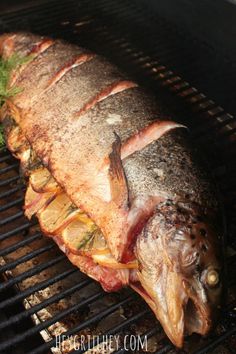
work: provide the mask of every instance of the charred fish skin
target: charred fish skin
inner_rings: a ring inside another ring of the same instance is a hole
[[[33,38],[34,44],[28,45],[32,37],[27,34],[12,34],[0,38],[0,52],[6,57],[15,52],[33,54],[32,60],[13,75],[10,85],[16,84],[21,86],[23,92],[6,102],[8,110],[20,127],[30,147],[51,173],[61,188],[76,206],[90,216],[105,236],[111,252],[118,262],[128,262],[135,257],[139,263],[139,271],[114,272],[114,283],[106,284],[107,269],[102,270],[84,256],[80,260],[73,255],[69,258],[85,272],[102,283],[107,290],[117,289],[128,283],[144,297],[162,324],[167,334],[175,345],[182,346],[184,334],[194,332],[205,334],[210,330],[212,319],[212,309],[218,305],[221,290],[220,267],[217,255],[217,233],[211,225],[216,216],[218,207],[210,183],[203,170],[197,165],[192,148],[187,144],[186,129],[164,116],[157,102],[105,59],[90,53],[83,49],[45,38]],[[66,58],[67,50],[71,58]]]

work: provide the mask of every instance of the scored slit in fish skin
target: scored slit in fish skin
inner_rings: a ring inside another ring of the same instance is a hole
[[[20,57],[27,60],[15,69],[12,70],[11,75],[11,79],[9,83],[9,87],[13,86],[20,74],[23,75],[23,72],[27,67],[29,63],[37,61],[37,58],[41,56],[47,50],[54,45],[54,41],[52,39],[41,37],[31,34],[26,37],[23,33],[17,35],[13,34],[5,37],[4,34],[1,38],[0,45],[0,51],[1,49],[3,59],[6,60],[10,58],[16,54],[16,53],[20,53]]]
[[[134,134],[139,132],[140,128],[152,123],[157,116],[158,107],[154,105],[141,89],[134,90],[136,85],[129,81],[124,81],[124,75],[102,58],[97,57],[70,71],[49,89],[39,95],[38,100],[31,101],[31,93],[27,85],[22,85],[24,100],[16,97],[9,104],[14,105],[13,110],[17,109],[22,118],[19,123],[23,130],[27,130],[27,137],[33,148],[51,171],[55,165],[63,163],[59,160],[64,156],[69,165],[66,169],[70,171],[70,179],[66,178],[69,184],[65,187],[68,193],[79,201],[80,205],[94,220],[102,230],[109,243],[112,252],[117,259],[124,261],[126,244],[132,241],[134,234],[129,229],[134,229],[128,222],[128,211],[124,210],[127,206],[122,207],[112,201],[107,207],[107,200],[102,200],[106,193],[99,199],[95,194],[90,204],[87,191],[89,178],[95,181],[101,175],[108,191],[111,179],[107,175],[108,170],[100,171],[100,166],[89,172],[89,159],[86,158],[85,170],[78,170],[79,166],[84,163],[82,159],[82,149],[89,141],[90,137],[85,136],[85,132],[83,127],[81,138],[79,137],[81,126],[86,118],[90,125],[86,124],[87,128],[91,125],[91,135],[98,138],[100,147],[99,154],[100,162],[109,156],[110,148],[115,137],[113,131],[117,130],[118,134],[122,135],[122,131],[129,137],[124,121],[125,117],[121,119],[120,130],[117,124],[110,124],[104,115],[100,117],[100,121],[97,120],[98,127],[94,126],[93,122],[82,108],[95,98],[100,101],[99,93],[107,90],[112,100],[113,91],[109,92],[111,86],[115,88],[123,83],[122,91],[132,91],[130,100],[126,99],[126,103],[121,103],[129,113],[126,119]],[[73,147],[72,139],[75,140],[77,154],[74,154],[73,162],[67,159],[66,154],[71,155],[67,141],[71,141]],[[161,134],[178,126],[175,122],[163,121],[164,131],[160,130]],[[120,214],[120,223],[116,222],[117,217],[108,217],[108,210],[113,207],[117,210],[111,215]],[[109,137],[104,145],[100,138],[99,132],[107,130]],[[120,106],[116,97],[113,104],[115,108],[113,113],[122,116],[119,112]],[[142,207],[138,212],[144,220],[147,217]],[[63,177],[54,175],[59,183],[63,185]],[[33,76],[40,82],[41,78],[41,71]],[[73,92],[68,96],[68,85],[73,85]],[[52,56],[46,51],[44,56],[49,58],[51,64]],[[100,129],[102,118],[104,122],[104,129]],[[27,68],[34,67],[35,63],[31,62]],[[134,114],[130,111],[129,107],[138,113]],[[101,187],[97,184],[96,189],[101,191]],[[103,215],[98,215],[98,211],[103,211]],[[27,82],[26,73],[23,82]],[[29,82],[33,81],[30,74]],[[29,108],[24,109],[28,102]],[[66,106],[60,103],[66,101]],[[77,115],[82,110],[83,115]],[[77,180],[79,174],[81,181]],[[87,146],[87,151],[92,147]],[[77,77],[81,77],[78,83]],[[90,77],[94,77],[91,83]],[[92,109],[88,109],[88,115]],[[137,97],[132,99],[132,95]],[[136,222],[137,218],[132,220]],[[110,236],[112,229],[112,238]],[[66,148],[65,153],[62,151]],[[83,178],[87,179],[86,183]],[[151,209],[147,212],[150,214]],[[89,177],[86,173],[90,173]]]
[[[16,79],[13,84],[22,88],[22,90],[15,98],[15,104],[20,106],[22,108],[26,107],[27,108],[34,104],[35,101],[39,100],[41,93],[45,91],[50,84],[50,79],[56,78],[58,73],[65,67],[69,65],[75,67],[74,61],[79,58],[84,56],[86,54],[90,54],[89,52],[80,48],[76,48],[71,45],[67,45],[65,51],[65,44],[58,41],[54,41],[48,48],[41,53],[38,53],[37,57],[32,56],[32,60],[27,63],[20,74]],[[38,83],[33,88],[30,84],[33,79]]]
[[[76,206],[85,212],[101,230],[106,239],[115,262],[128,262],[133,259],[138,263],[138,269],[119,273],[117,286],[103,287],[108,290],[114,290],[128,283],[146,300],[163,326],[167,334],[174,344],[181,348],[184,334],[194,332],[206,334],[211,327],[214,308],[218,307],[221,287],[217,238],[218,234],[214,227],[218,206],[208,178],[199,166],[182,126],[172,121],[160,111],[159,104],[134,83],[130,81],[115,67],[99,56],[94,56],[91,60],[65,71],[59,80],[55,79],[58,72],[48,72],[48,80],[42,79],[41,71],[36,70],[33,82],[30,67],[34,65],[34,59],[20,72],[16,82],[22,82],[22,97],[18,96],[7,100],[6,104],[8,111],[19,125],[30,147]],[[86,260],[88,256],[78,257],[74,256],[67,256],[86,273],[103,283],[106,279],[98,274],[109,274],[106,268],[104,273],[96,263]],[[36,81],[43,82],[38,93],[32,98],[30,88]],[[47,66],[50,46],[35,59],[43,57]],[[7,51],[7,45],[3,46],[6,38],[0,40],[2,51]],[[67,46],[62,44],[60,51],[66,51]],[[67,65],[68,61],[61,63],[61,69]],[[122,82],[123,91],[116,90]],[[14,44],[8,52],[14,52]],[[61,239],[57,238],[56,242],[60,245]],[[23,81],[20,76],[26,74]]]
[[[10,34],[6,34],[1,36],[0,43],[1,56],[5,59],[9,57],[14,53],[20,53],[20,55],[24,57],[30,55],[34,53],[42,52],[45,48],[45,43],[48,43],[48,47],[49,46],[54,42],[52,41],[54,40],[43,37],[29,33],[26,37],[25,33],[14,33]]]
[[[76,200],[81,209],[86,211],[101,229],[106,237],[112,253],[119,261],[124,259],[123,254],[125,251],[128,243],[126,230],[130,227],[128,223],[128,205],[120,206],[112,191],[111,180],[108,166],[106,162],[115,138],[114,130],[120,137],[124,141],[132,135],[138,134],[142,128],[153,122],[154,114],[150,118],[150,112],[141,111],[144,105],[145,99],[140,99],[144,95],[139,88],[132,88],[109,97],[84,114],[78,120],[77,117],[72,117],[69,123],[62,128],[62,132],[60,139],[56,140],[51,136],[52,145],[51,154],[42,154],[49,157],[49,168],[60,184],[64,184],[66,179],[66,190],[73,200]],[[68,177],[58,169],[58,165],[67,165],[67,171],[70,171]],[[122,197],[121,203],[126,202],[127,195],[123,196],[119,189],[119,181],[116,189],[118,193],[118,198]],[[164,123],[164,128],[171,129],[176,128],[176,123],[170,122],[170,125]],[[73,158],[69,161],[68,157],[73,153]],[[143,209],[139,208],[141,215]],[[135,116],[132,110],[136,110]],[[124,107],[122,112],[120,107]]]

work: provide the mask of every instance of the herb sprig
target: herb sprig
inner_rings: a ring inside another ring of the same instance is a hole
[[[17,54],[13,54],[10,58],[6,59],[0,58],[0,106],[4,103],[5,99],[13,96],[20,92],[22,90],[18,87],[14,86],[10,88],[8,88],[8,84],[10,79],[10,76],[13,70],[17,69],[17,67],[29,61],[31,57],[22,57]]]
[[[8,86],[10,78],[12,71],[16,69],[21,65],[31,60],[31,56],[23,57],[22,57],[17,54],[13,54],[10,58],[6,59],[4,59],[0,57],[0,107],[3,105],[6,99],[15,95],[22,91],[20,87],[14,86],[10,88]],[[3,130],[2,126],[0,126],[0,147],[4,145],[4,141]]]

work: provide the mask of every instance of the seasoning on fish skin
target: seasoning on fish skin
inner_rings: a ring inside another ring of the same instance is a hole
[[[184,126],[173,121],[158,102],[107,60],[84,49],[57,40],[53,41],[29,34],[19,33],[0,36],[0,53],[5,59],[13,53],[27,56],[36,51],[34,58],[13,74],[8,86],[15,84],[21,88],[20,93],[8,99],[2,108],[2,118],[8,147],[21,162],[25,175],[30,176],[26,196],[25,214],[30,218],[34,213],[38,218],[43,232],[54,240],[71,261],[84,272],[101,283],[105,291],[115,291],[128,284],[145,299],[157,317],[171,341],[178,347],[182,347],[185,334],[198,333],[204,335],[211,329],[216,311],[220,303],[221,283],[221,268],[219,250],[220,231],[218,205],[215,189],[191,144],[188,131]]]

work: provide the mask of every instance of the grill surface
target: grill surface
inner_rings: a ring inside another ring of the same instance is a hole
[[[174,118],[190,127],[192,136],[207,157],[220,189],[227,230],[224,240],[224,245],[227,255],[225,274],[227,287],[225,294],[225,306],[222,310],[222,319],[213,333],[206,339],[195,337],[187,341],[183,353],[236,353],[236,301],[235,297],[236,253],[236,169],[235,164],[236,121],[233,115],[226,112],[225,108],[232,113],[236,112],[235,101],[232,91],[235,73],[232,65],[223,65],[228,61],[199,42],[180,33],[162,18],[138,3],[123,0],[119,2],[104,0],[97,2],[86,0],[76,2],[71,0],[66,2],[60,1],[43,3],[14,11],[2,13],[0,21],[0,31],[27,30],[55,37],[59,37],[86,47],[111,59],[143,85],[152,90],[164,106],[171,107],[171,113]],[[55,334],[98,334],[97,342],[88,341],[87,348],[102,342],[105,334],[139,334],[148,337],[148,351],[158,353],[176,353],[146,304],[128,289],[116,294],[105,294],[100,287],[73,267],[50,240],[42,236],[35,221],[30,222],[24,218],[22,210],[23,194],[25,188],[18,173],[18,162],[14,160],[6,149],[2,148],[0,152],[0,241],[1,271],[2,281],[0,285],[0,330],[4,329],[4,336],[1,340],[0,353],[45,353],[56,344]],[[196,89],[193,85],[224,106],[219,106]],[[122,353],[126,351],[121,347],[116,353]],[[215,71],[220,63],[221,71]],[[225,86],[225,79],[231,78]],[[75,353],[85,352],[86,348]],[[39,331],[43,339],[38,335]]]

